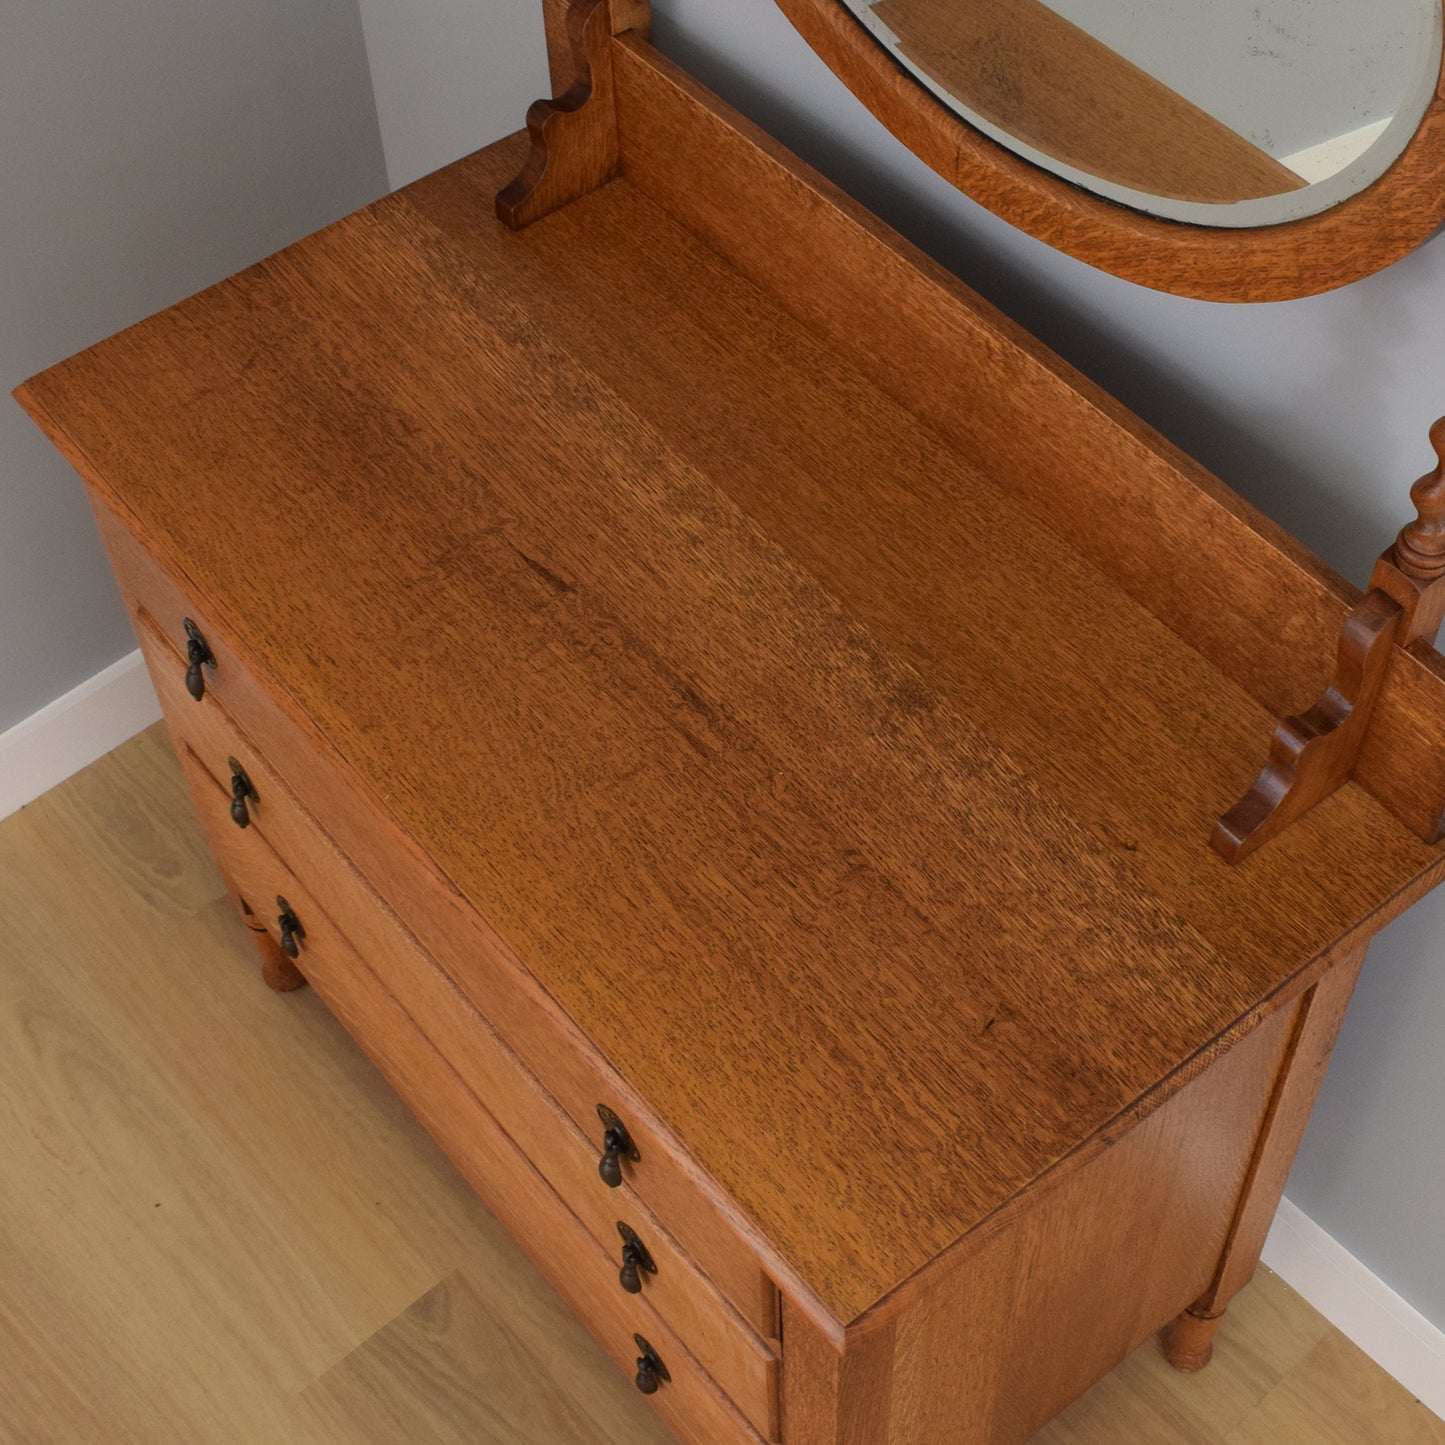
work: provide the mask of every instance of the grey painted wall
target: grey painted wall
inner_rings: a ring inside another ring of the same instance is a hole
[[[1266,306],[1230,307],[1161,296],[1094,271],[1015,232],[945,185],[893,140],[820,63],[768,0],[655,0],[658,44],[868,204],[1349,575],[1359,581],[1407,515],[1407,485],[1434,462],[1424,434],[1445,407],[1445,358],[1439,346],[1439,320],[1445,301],[1445,241],[1437,240],[1386,272],[1325,297]],[[1291,1198],[1426,1316],[1445,1328],[1445,1073],[1436,1062],[1445,1033],[1445,897],[1443,890],[1380,936],[1290,1186]],[[481,7],[451,18],[457,33],[429,35],[429,45],[479,45],[531,65],[538,21],[520,0],[504,14]],[[442,147],[458,153],[495,136],[469,133]],[[391,56],[374,46],[371,55],[381,93]],[[402,0],[373,0],[403,12]],[[520,109],[498,131],[521,123]]]
[[[128,652],[134,645],[77,479],[8,396],[30,374],[250,263],[385,191],[382,151],[356,0],[5,0],[0,28],[0,660],[0,732]]]
[[[397,188],[520,126],[528,104],[548,90],[545,46],[539,21],[539,0],[359,0],[368,51],[374,57],[373,78],[390,185]]]

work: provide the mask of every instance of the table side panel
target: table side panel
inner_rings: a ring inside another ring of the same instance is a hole
[[[781,324],[765,297],[716,257],[676,233],[639,253],[630,238],[649,224],[665,232],[644,202],[616,187],[529,230],[506,258],[534,325],[566,339],[571,354],[718,488],[742,519],[809,574],[905,671],[912,711],[944,721],[958,714],[1079,822],[1075,851],[1118,864],[1120,886],[1142,885],[1219,950],[1223,967],[1202,970],[1207,990],[1242,976],[1263,992],[1279,980],[1281,959],[1314,957],[1360,921],[1360,902],[1435,857],[1360,789],[1346,788],[1241,870],[1221,866],[1202,843],[1258,764],[1273,718],[1053,533],[1031,532],[1027,510],[844,367],[821,343]],[[745,729],[783,756],[789,740],[768,713],[767,684],[748,694],[739,661],[748,639],[716,644],[663,593],[653,602],[626,537],[607,532],[602,566],[553,533],[546,556],[578,587],[624,584],[640,631],[667,639],[669,656],[703,699],[728,698],[727,716],[711,718],[706,740],[724,745]],[[859,811],[877,820],[868,844],[921,910],[938,919],[941,893],[961,898],[963,818],[948,806],[945,779],[869,794],[862,760],[877,753],[876,737],[843,741]],[[447,240],[429,246],[449,290],[461,265],[479,265],[477,184],[408,194],[409,201]],[[901,844],[926,819],[937,831],[929,856],[900,865]],[[871,718],[874,734],[893,735],[914,720],[898,705]],[[788,456],[779,456],[778,407],[791,413]],[[748,411],[767,412],[768,426],[728,426]],[[812,746],[829,741],[827,720],[813,716]],[[708,398],[685,408],[673,404],[678,389]],[[795,452],[828,460],[812,469],[791,464]],[[664,548],[656,544],[645,566],[665,566]],[[1185,968],[1168,987],[1181,990],[1196,973]],[[1029,535],[1028,566],[1011,544]],[[717,565],[700,546],[692,565]]]
[[[854,1326],[840,1358],[785,1311],[784,1415],[790,1445],[1018,1445],[1207,1290],[1237,1214],[1269,1105],[1295,1029],[1298,1004],[1278,1011],[1141,1123],[1080,1168],[1044,1182],[922,1274],[898,1311],[884,1310]],[[807,1404],[821,1391],[856,1393],[870,1402],[868,1412],[834,1423]],[[837,1375],[832,1385],[819,1387],[818,1373]]]

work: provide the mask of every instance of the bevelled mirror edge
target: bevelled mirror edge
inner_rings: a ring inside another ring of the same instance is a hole
[[[1155,217],[1102,198],[1030,162],[961,119],[882,48],[840,0],[776,0],[793,26],[856,96],[903,143],[946,180],[1019,230],[1085,263],[1146,287],[1196,299],[1226,302],[1260,302],[1300,298],[1332,290],[1381,270],[1416,249],[1445,222],[1445,62],[1415,135],[1379,179],[1329,210],[1297,220],[1246,229],[1222,229]]]

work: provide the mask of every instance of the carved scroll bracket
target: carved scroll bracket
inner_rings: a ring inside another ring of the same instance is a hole
[[[1349,780],[1368,728],[1393,648],[1419,641],[1432,645],[1445,616],[1445,421],[1443,417],[1431,428],[1430,439],[1440,461],[1434,471],[1419,479],[1410,492],[1418,514],[1376,563],[1369,590],[1347,618],[1342,631],[1334,676],[1322,697],[1305,713],[1283,719],[1273,736],[1268,763],[1249,790],[1215,826],[1211,844],[1229,863],[1236,863],[1290,825]]]
[[[565,93],[553,100],[538,100],[527,113],[526,124],[532,147],[521,174],[497,196],[496,209],[500,221],[517,231],[610,182],[620,171],[620,153],[611,49],[613,35],[632,29],[646,30],[650,12],[646,0],[569,0],[565,21],[567,38],[573,54],[575,78]]]

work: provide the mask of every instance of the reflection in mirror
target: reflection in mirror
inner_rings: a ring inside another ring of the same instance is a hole
[[[964,119],[1028,160],[1107,198],[1156,215],[1206,225],[1246,228],[1292,220],[1324,211],[1379,179],[1410,142],[1433,96],[1441,66],[1443,0],[1106,0],[840,0],[896,60]]]

